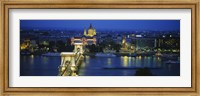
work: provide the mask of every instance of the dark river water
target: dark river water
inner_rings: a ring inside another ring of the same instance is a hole
[[[148,56],[140,57],[142,56],[132,57],[123,56],[119,57],[113,57],[109,58],[105,57],[97,57],[85,56],[84,58],[84,62],[80,65],[78,73],[79,76],[135,76],[139,69],[141,73],[141,70],[145,71],[144,68],[148,69],[148,73],[149,72],[154,76],[179,76],[180,74],[180,65],[179,63],[167,64],[166,61],[168,60],[163,60],[163,58],[159,57],[152,56]],[[20,58],[20,76],[57,76],[58,74],[58,66],[60,65],[61,61],[61,57],[56,57],[36,56],[33,55],[29,56],[21,55]]]

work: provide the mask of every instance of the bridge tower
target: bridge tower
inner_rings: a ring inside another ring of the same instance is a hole
[[[84,47],[83,43],[74,43],[74,51],[75,53],[79,51],[82,55],[84,51]]]
[[[74,43],[74,51],[72,52],[62,52],[61,55],[61,64],[59,68],[59,74],[57,75],[62,76],[79,76],[77,75],[78,67],[81,63],[83,60],[84,56],[82,55],[84,51],[83,44],[84,43]]]
[[[61,55],[61,64],[59,68],[59,75],[62,76],[71,76],[69,75],[76,76],[77,75],[75,71],[76,71],[76,66],[75,62],[76,64],[75,60],[76,58],[75,57],[75,53],[73,52],[62,52]]]

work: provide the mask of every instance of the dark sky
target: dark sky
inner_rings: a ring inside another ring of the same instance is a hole
[[[54,28],[59,29],[83,29],[84,27],[88,28],[90,24],[91,23],[96,30],[155,30],[153,31],[158,30],[167,31],[180,30],[180,20],[20,20],[20,27],[23,28],[35,28],[52,29]]]

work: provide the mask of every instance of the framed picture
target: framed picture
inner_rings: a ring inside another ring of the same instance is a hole
[[[199,69],[198,60],[198,41],[199,35],[198,20],[198,12],[199,8],[198,1],[186,2],[182,1],[172,2],[158,2],[114,1],[79,1],[75,2],[71,1],[57,2],[39,2],[35,1],[29,2],[23,2],[1,1],[2,5],[2,26],[1,34],[2,40],[1,46],[2,56],[1,63],[2,73],[2,89],[3,94],[22,94],[29,93],[37,95],[38,92],[42,94],[57,94],[64,93],[64,95],[94,95],[141,95],[150,94],[159,95],[164,93],[167,95],[172,95],[176,92],[176,95],[198,95],[199,89],[198,83],[199,77],[197,73]]]

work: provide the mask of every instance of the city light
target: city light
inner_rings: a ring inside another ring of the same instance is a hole
[[[59,20],[56,22],[64,22],[66,23],[55,24],[50,22],[55,21],[47,20],[32,21],[30,20],[22,20],[20,24],[20,65],[22,76],[30,75],[43,76],[41,75],[56,76],[139,76],[143,76],[145,72],[151,73],[150,76],[161,76],[165,75],[174,76],[180,76],[180,29],[179,31],[180,21],[178,20]],[[38,26],[42,22],[47,25],[51,24],[59,28],[50,27],[44,28],[32,28],[33,25]],[[31,28],[22,27],[26,24]],[[39,23],[32,23],[33,21],[36,22],[41,22]],[[156,27],[150,28],[150,27],[156,25]],[[170,73],[169,70],[172,71],[175,73]],[[62,28],[57,25],[64,26]],[[29,23],[22,23],[24,22],[29,22]],[[173,24],[175,26],[170,26]],[[46,70],[46,72],[42,70]],[[159,30],[157,29],[162,28]],[[62,54],[67,53],[69,54]]]

